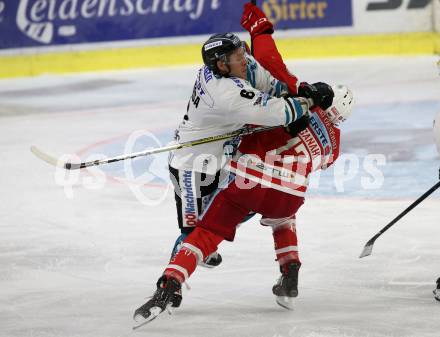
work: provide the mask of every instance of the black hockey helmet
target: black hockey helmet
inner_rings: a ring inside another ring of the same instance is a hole
[[[220,33],[212,35],[203,45],[202,48],[202,57],[205,65],[212,71],[216,74],[219,74],[219,70],[217,66],[217,61],[221,60],[227,62],[227,56],[235,50],[243,46],[242,42],[238,36],[232,33]]]

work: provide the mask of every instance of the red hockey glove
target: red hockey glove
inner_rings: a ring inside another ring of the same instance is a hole
[[[271,34],[274,32],[272,23],[268,20],[265,14],[256,6],[251,3],[246,3],[244,6],[243,14],[240,22],[243,28],[247,30],[250,34],[252,40],[256,36],[262,34]]]

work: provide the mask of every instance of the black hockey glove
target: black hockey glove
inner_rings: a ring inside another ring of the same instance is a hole
[[[298,96],[312,99],[314,103],[312,107],[318,106],[325,110],[331,106],[333,102],[334,93],[331,87],[327,84],[323,82],[318,82],[313,84],[309,84],[306,82],[301,82],[298,91]]]
[[[313,106],[319,106],[322,102],[322,96],[320,92],[318,90],[315,85],[307,83],[308,82],[301,82],[298,89],[298,96],[313,100]]]
[[[297,120],[289,124],[285,127],[286,131],[293,137],[296,137],[301,131],[305,130],[308,126],[310,121],[310,117],[307,115],[303,116]]]
[[[318,105],[324,110],[328,109],[331,106],[333,102],[334,94],[333,90],[329,84],[322,82],[318,82],[313,84],[313,85],[317,90],[321,96],[321,103],[316,105]]]

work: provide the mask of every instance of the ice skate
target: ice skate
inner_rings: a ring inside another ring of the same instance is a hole
[[[166,276],[162,276],[157,283],[157,289],[154,294],[152,298],[143,305],[136,310],[133,316],[133,318],[138,324],[133,327],[134,330],[150,322],[160,315],[163,311],[168,310],[170,313],[170,307],[173,306],[175,298],[175,294],[180,292],[181,288],[181,284],[177,280],[173,278],[167,278]],[[180,295],[180,300],[178,304],[179,305],[182,298]]]
[[[301,265],[299,262],[292,262],[280,270],[282,274],[275,285],[273,286],[272,291],[276,298],[276,302],[281,306],[289,310],[293,310],[293,298],[298,297],[298,275],[299,269]]]
[[[434,294],[434,298],[438,301],[440,301],[440,278],[438,278],[436,282],[437,283],[436,290],[435,288],[433,292]]]

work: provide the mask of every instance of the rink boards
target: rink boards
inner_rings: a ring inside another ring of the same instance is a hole
[[[221,31],[237,31],[243,39],[249,39],[239,24],[242,5],[247,1],[178,1],[116,0],[112,1],[26,0],[11,2],[0,0],[0,78],[37,75],[41,74],[129,69],[144,67],[170,66],[200,63],[200,45],[210,34]],[[329,1],[325,0],[266,0],[257,2],[274,24],[281,52],[286,59],[354,56],[365,55],[408,55],[435,54],[440,52],[439,21],[440,5],[438,1],[415,0],[378,2],[369,0],[354,1],[350,0]]]

